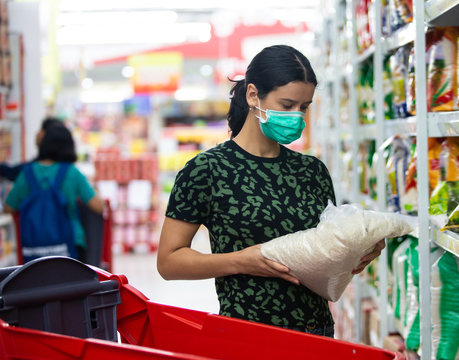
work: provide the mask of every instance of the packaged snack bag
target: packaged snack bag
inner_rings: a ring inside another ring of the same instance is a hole
[[[440,171],[440,157],[442,152],[442,148],[441,143],[443,139],[435,138],[428,138],[428,169],[429,175],[430,193],[436,187],[440,179],[441,172]]]
[[[407,45],[397,50],[397,51],[390,59],[390,65],[392,78],[393,92],[393,109],[395,118],[404,118],[410,116],[407,106],[407,100],[406,98],[408,86],[408,58],[412,45]]]
[[[385,119],[388,120],[394,119],[393,104],[393,93],[392,78],[390,64],[390,57],[386,57],[384,61],[383,70],[383,81],[384,103],[384,109]]]
[[[459,137],[448,137],[441,143],[442,151],[440,157],[440,161],[441,179],[448,181],[459,181]]]
[[[433,264],[431,276],[432,277],[431,286],[432,320],[432,359],[458,359],[459,355],[459,298],[457,295],[459,292],[459,261],[457,257],[445,251],[440,258]]]
[[[436,28],[434,32],[434,43],[431,48],[429,63],[427,69],[427,102],[429,111],[451,111],[455,110],[457,103],[457,40],[457,29],[453,27]]]

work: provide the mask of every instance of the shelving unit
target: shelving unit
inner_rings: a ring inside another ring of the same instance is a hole
[[[394,32],[388,37],[382,37],[382,1],[373,0],[372,33],[374,43],[359,54],[355,39],[357,32],[356,10],[357,0],[335,0],[334,9],[340,9],[345,3],[348,48],[350,63],[343,66],[337,60],[338,47],[336,41],[342,14],[337,10],[329,15],[318,45],[322,49],[327,49],[327,35],[331,38],[328,43],[330,47],[329,55],[325,53],[318,63],[327,64],[326,75],[322,80],[320,117],[313,136],[317,145],[321,150],[321,158],[329,168],[334,181],[338,199],[361,204],[367,208],[382,211],[387,211],[386,190],[386,171],[384,161],[378,161],[376,166],[377,200],[359,191],[359,171],[357,161],[359,153],[359,143],[368,140],[375,141],[378,159],[384,159],[383,154],[385,147],[395,135],[412,136],[416,138],[417,150],[417,175],[419,239],[421,334],[421,354],[430,354],[432,350],[431,337],[432,311],[431,313],[430,274],[431,270],[430,253],[432,246],[439,246],[457,256],[459,252],[459,236],[449,231],[441,231],[431,223],[428,212],[429,202],[428,156],[427,141],[429,137],[442,137],[459,136],[459,111],[443,112],[427,112],[425,49],[425,34],[428,26],[459,26],[459,0],[414,0],[413,22],[408,24]],[[416,88],[416,116],[400,119],[385,119],[383,77],[384,56],[410,43],[414,43]],[[353,284],[355,295],[354,309],[356,329],[356,339],[349,340],[361,341],[362,334],[360,312],[360,302],[363,297],[369,297],[375,300],[378,305],[380,317],[380,337],[378,345],[382,346],[383,338],[390,332],[400,328],[388,303],[387,295],[388,285],[388,266],[386,249],[378,259],[379,291],[369,285],[359,277],[355,277]],[[358,120],[359,115],[357,86],[358,82],[358,69],[361,64],[371,60],[373,64],[374,98],[374,123],[361,125]],[[350,184],[343,184],[340,176],[343,172],[340,163],[342,148],[346,142],[351,152],[352,164]],[[349,110],[340,109],[337,95],[340,81],[347,81],[349,90]],[[340,122],[340,111],[350,111],[350,124],[343,126]],[[341,189],[352,189],[345,194],[339,194]],[[344,73],[343,69],[351,69],[343,76],[337,76]],[[348,304],[341,309],[349,308]]]

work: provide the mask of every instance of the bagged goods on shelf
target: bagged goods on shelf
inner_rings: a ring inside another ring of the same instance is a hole
[[[359,69],[359,82],[357,90],[358,94],[359,122],[361,124],[369,124],[375,122],[375,100],[373,86],[373,74],[374,70],[372,62],[365,62]]]
[[[417,351],[420,345],[420,320],[419,297],[419,265],[418,242],[419,241],[415,240],[410,242],[407,257],[408,262],[407,285],[407,296],[406,323],[406,346],[408,350]]]
[[[406,182],[406,175],[410,158],[410,144],[408,138],[399,137],[394,137],[390,147],[390,155],[388,158],[386,166],[386,171],[388,182],[387,190],[388,192],[388,203],[391,210],[397,212],[402,212],[402,203],[405,196]]]
[[[438,28],[434,29],[433,42],[429,62],[427,69],[427,103],[429,111],[452,111],[457,109],[457,99],[458,95],[457,82],[457,48],[458,28],[450,27]]]
[[[450,360],[459,359],[459,280],[459,259],[455,256],[445,251],[438,260],[432,266],[431,296],[432,302],[432,359],[445,359]]]
[[[373,10],[372,0],[359,0],[357,4],[356,11],[357,37],[357,49],[359,53],[363,52],[373,44],[372,32],[370,27],[371,25],[370,17],[371,17]]]
[[[459,181],[459,137],[448,137],[441,143],[442,151],[440,157],[440,166],[441,178],[447,181]]]
[[[392,78],[390,64],[390,57],[386,57],[384,61],[383,68],[383,81],[384,103],[384,109],[385,119],[388,120],[394,119],[393,104],[393,93]]]
[[[390,64],[392,81],[393,91],[393,109],[395,118],[404,118],[411,115],[408,111],[407,103],[408,83],[408,60],[412,45],[407,45],[400,48],[390,58]]]
[[[328,300],[337,301],[340,297],[352,278],[352,271],[359,263],[362,256],[371,252],[378,241],[387,237],[401,236],[413,231],[413,227],[400,215],[367,210],[363,210],[354,205],[341,205],[336,207],[330,202],[320,217],[320,221],[317,227],[285,235],[261,244],[261,252],[265,257],[286,265],[302,284]]]
[[[440,159],[442,151],[441,139],[435,138],[428,138],[428,172],[430,189],[429,190],[430,194],[436,187],[441,178],[440,165]]]
[[[417,158],[416,143],[416,139],[413,139],[411,146],[410,158],[407,172],[406,173],[405,186],[404,195],[401,199],[401,203],[402,213],[413,214],[417,214],[418,209],[418,205],[417,198],[418,200],[417,183]]]
[[[407,240],[400,244],[394,252],[392,258],[392,265],[395,282],[392,294],[392,304],[394,311],[394,317],[400,324],[402,335],[406,335],[403,330],[405,327],[406,312],[407,292],[407,267],[408,269],[407,252],[411,240]]]
[[[413,11],[412,0],[389,0],[389,15],[391,27],[391,31],[395,31],[400,28],[409,23],[413,21]]]
[[[441,181],[434,190],[431,195],[429,202],[429,214],[437,217],[437,221],[441,227],[448,223],[448,217],[453,213],[456,208],[459,201],[459,181]]]
[[[420,343],[420,335],[419,300],[419,268],[418,245],[418,239],[408,234],[405,241],[400,244],[393,253],[391,262],[395,281],[393,288],[392,297],[391,301],[394,309],[394,316],[399,325],[398,329],[406,340],[406,345],[407,349],[414,351],[418,350]]]

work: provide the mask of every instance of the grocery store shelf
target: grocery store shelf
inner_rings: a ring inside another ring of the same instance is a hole
[[[384,40],[383,47],[384,52],[389,52],[407,44],[414,41],[415,35],[415,28],[414,23],[410,23],[405,26],[401,28],[396,31],[389,37]]]
[[[13,222],[12,216],[9,214],[0,214],[0,226],[4,226],[12,224]]]
[[[432,230],[433,242],[445,250],[453,254],[459,258],[459,235],[447,230],[442,231],[438,228],[434,226]]]
[[[416,117],[408,117],[410,118],[389,120],[385,121],[385,134],[386,138],[395,135],[411,135],[416,133]]]
[[[459,136],[459,111],[452,111],[450,112],[438,112],[436,113],[432,112],[428,114],[428,120],[427,118],[428,126],[428,136],[431,137],[457,136]]]
[[[375,47],[376,46],[372,45],[370,47],[365,50],[362,54],[358,55],[356,61],[358,62],[356,63],[361,63],[372,57],[375,51]]]
[[[430,0],[425,3],[425,18],[427,23],[432,26],[457,26],[458,22],[459,14],[459,0]]]

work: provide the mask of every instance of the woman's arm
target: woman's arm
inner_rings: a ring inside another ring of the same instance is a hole
[[[104,201],[97,195],[95,195],[88,201],[86,205],[92,210],[97,213],[102,213],[104,209]]]
[[[299,280],[289,274],[289,269],[285,266],[276,262],[264,258],[260,250],[260,245],[252,246],[236,252],[221,254],[204,254],[190,248],[192,240],[200,225],[187,222],[166,217],[162,229],[158,253],[157,268],[162,277],[167,280],[180,279],[202,279],[218,277],[236,274],[247,274],[266,277],[278,277],[299,285]]]

